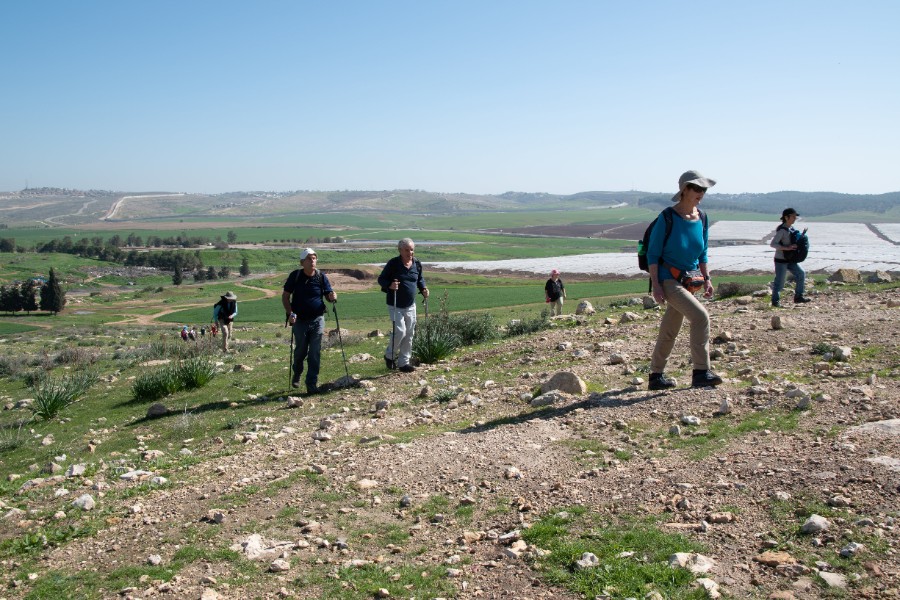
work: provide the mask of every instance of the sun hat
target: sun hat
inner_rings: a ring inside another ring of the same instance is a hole
[[[551,272],[551,276],[554,275],[559,275],[560,273],[561,272],[557,269],[553,269]]]
[[[676,202],[680,200],[681,194],[688,184],[694,184],[701,187],[708,188],[712,187],[716,185],[716,180],[711,179],[704,176],[698,171],[694,170],[690,170],[683,173],[679,179],[679,192],[673,196],[672,201]]]
[[[315,255],[317,258],[317,253],[311,248],[306,248],[301,251],[300,258],[301,261],[305,260],[309,255]]]
[[[222,298],[224,298],[228,300],[237,300],[237,296],[231,291],[229,291],[225,293],[227,294],[222,295]]]

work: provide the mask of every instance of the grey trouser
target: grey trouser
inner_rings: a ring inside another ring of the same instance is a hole
[[[393,323],[392,330],[392,336],[385,351],[385,357],[389,359],[394,358],[397,367],[407,366],[411,360],[413,339],[415,331],[417,316],[416,305],[414,302],[409,308],[395,308],[389,305],[389,311]]]

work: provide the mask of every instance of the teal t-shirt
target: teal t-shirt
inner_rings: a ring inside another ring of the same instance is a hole
[[[656,264],[661,256],[662,261],[681,270],[696,270],[702,262],[707,264],[708,233],[705,234],[702,219],[691,221],[685,219],[673,211],[673,224],[670,236],[663,249],[663,242],[665,235],[665,219],[661,213],[651,232],[647,254],[648,264]],[[660,265],[659,274],[659,280],[672,279],[671,273]]]

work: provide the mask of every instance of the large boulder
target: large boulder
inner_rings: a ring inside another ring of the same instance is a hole
[[[858,283],[862,281],[858,270],[854,269],[841,268],[834,272],[829,278],[829,282]]]
[[[556,390],[575,395],[584,395],[587,391],[587,387],[583,380],[573,373],[566,371],[561,371],[556,373],[546,382],[541,385],[541,394],[545,394],[551,391]]]
[[[582,300],[578,305],[575,312],[576,315],[591,315],[595,313],[595,309],[590,302],[586,300]]]
[[[871,283],[892,283],[892,277],[889,272],[883,271],[876,271],[868,276],[867,281]]]

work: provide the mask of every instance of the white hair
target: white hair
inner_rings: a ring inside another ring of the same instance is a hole
[[[414,247],[415,243],[412,239],[407,237],[400,240],[399,239],[398,246],[398,250],[404,247],[409,248]]]

